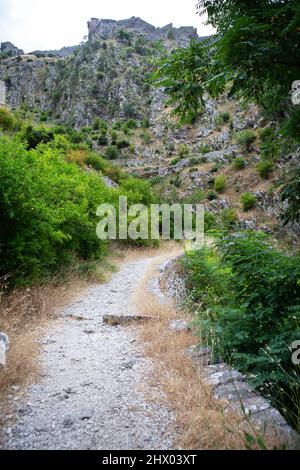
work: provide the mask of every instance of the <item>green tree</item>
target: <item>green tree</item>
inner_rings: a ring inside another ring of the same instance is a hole
[[[214,45],[216,53],[215,58],[227,79],[232,81],[232,92],[238,92],[243,96],[251,99],[255,98],[258,103],[268,109],[280,112],[284,110],[284,102],[287,98],[294,80],[299,79],[300,73],[300,9],[298,0],[231,0],[199,0],[198,5],[199,13],[208,13],[208,22],[216,29],[217,39]]]
[[[188,48],[180,48],[174,51],[171,55],[159,59],[156,64],[157,68],[153,75],[151,80],[159,87],[163,87],[169,97],[167,104],[174,107],[174,114],[179,115],[182,123],[189,122],[193,122],[202,110],[204,105],[203,96],[205,89],[205,84],[208,80],[210,76],[210,68],[209,70],[210,59],[209,50],[201,43],[192,41]]]

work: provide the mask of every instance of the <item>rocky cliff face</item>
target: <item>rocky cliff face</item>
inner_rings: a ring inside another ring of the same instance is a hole
[[[117,132],[121,149],[116,162],[133,174],[151,179],[157,191],[169,202],[188,200],[195,202],[205,202],[207,211],[217,217],[231,217],[229,210],[235,210],[242,227],[252,229],[261,228],[269,232],[276,226],[283,206],[279,194],[287,169],[300,161],[299,147],[279,158],[272,175],[266,180],[260,177],[256,169],[261,157],[260,130],[269,126],[255,106],[246,107],[225,95],[216,102],[206,98],[205,111],[196,124],[179,128],[165,105],[166,97],[163,90],[153,88],[147,79],[152,71],[152,61],[159,53],[161,46],[170,51],[196,37],[196,31],[192,28],[173,28],[171,24],[163,28],[155,28],[137,17],[122,21],[92,19],[89,23],[89,39],[87,43],[67,51],[67,57],[57,53],[20,55],[0,60],[0,79],[2,102],[6,91],[7,103],[11,108],[33,112],[38,120],[59,123],[80,129],[89,129],[90,142],[94,150],[105,155],[107,145],[113,142],[112,135]],[[254,144],[246,149],[237,143],[234,135],[245,130],[254,133]],[[256,196],[256,207],[249,211],[242,211],[240,198],[243,192],[250,192]],[[91,128],[96,117],[106,120],[108,128],[104,137]],[[214,188],[214,181],[219,175],[226,179],[224,191],[217,194]],[[130,119],[136,120],[138,128],[126,133],[122,130],[122,124]],[[241,168],[235,165],[236,158],[243,162]],[[115,127],[121,119],[121,126]]]
[[[0,79],[6,83],[7,103],[13,108],[25,107],[33,110],[37,109],[64,123],[78,128],[90,124],[96,115],[106,119],[133,117],[139,119],[146,117],[156,94],[147,83],[146,79],[151,69],[151,61],[158,51],[158,41],[162,42],[163,46],[170,49],[186,44],[192,39],[198,37],[195,28],[175,28],[171,25],[158,29],[137,17],[122,21],[92,19],[88,24],[89,40],[85,45],[60,51],[39,52],[4,59],[0,63]]]
[[[0,51],[3,56],[12,57],[18,56],[24,54],[24,51],[20,49],[10,42],[2,42]]]
[[[198,38],[197,30],[192,27],[185,27],[177,28],[173,27],[173,24],[169,24],[161,28],[157,28],[146,22],[140,18],[134,17],[129,19],[118,21],[107,19],[101,19],[93,18],[88,22],[89,38],[90,40],[99,39],[105,39],[103,40],[111,39],[118,36],[118,33],[125,30],[131,32],[136,35],[141,35],[151,41],[164,41],[168,39],[174,39],[178,44],[183,46],[188,44],[190,40],[194,39],[197,40]]]

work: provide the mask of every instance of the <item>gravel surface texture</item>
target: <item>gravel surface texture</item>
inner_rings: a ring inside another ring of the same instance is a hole
[[[154,258],[145,258],[125,264],[112,278],[108,283],[90,287],[81,298],[62,312],[62,316],[51,324],[42,338],[42,351],[41,355],[42,375],[36,384],[30,386],[23,397],[18,391],[14,392],[12,400],[17,403],[17,417],[14,424],[8,424],[5,430],[4,449],[91,449],[95,450],[154,449],[172,449],[175,438],[175,428],[174,417],[170,410],[162,403],[160,391],[150,386],[146,378],[154,366],[149,358],[144,358],[140,344],[137,340],[138,326],[116,327],[105,325],[102,320],[104,314],[125,315],[135,313],[131,303],[131,298],[139,282],[150,266]],[[159,287],[154,283],[150,288],[159,294]],[[149,394],[157,399],[149,399]]]

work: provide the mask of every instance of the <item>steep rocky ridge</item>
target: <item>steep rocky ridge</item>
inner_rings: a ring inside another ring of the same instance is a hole
[[[135,34],[142,35],[151,41],[154,41],[172,39],[182,46],[187,45],[191,39],[198,39],[198,36],[196,28],[190,27],[185,27],[175,28],[172,23],[161,28],[157,28],[138,17],[131,17],[133,18],[119,21],[108,19],[101,19],[93,18],[88,22],[89,40],[100,39],[105,39],[103,40],[111,39],[117,36],[120,31],[126,30]]]
[[[260,110],[252,105],[246,106],[225,95],[216,102],[206,97],[204,113],[194,125],[179,127],[166,106],[166,96],[162,89],[155,89],[147,80],[153,69],[153,59],[158,56],[163,48],[171,53],[175,49],[198,37],[195,29],[190,27],[175,28],[171,25],[158,29],[137,17],[121,21],[91,19],[88,24],[89,39],[85,44],[65,50],[15,56],[0,60],[0,80],[5,84],[8,106],[35,114],[37,119],[89,130],[89,138],[94,150],[105,155],[106,147],[111,144],[111,135],[118,122],[134,119],[139,127],[124,133],[121,126],[117,130],[119,140],[125,144],[120,147],[116,162],[132,173],[151,180],[155,188],[167,201],[189,200],[193,202],[204,202],[208,211],[218,216],[228,209],[234,209],[243,228],[262,228],[271,233],[278,224],[278,219],[283,207],[279,194],[287,169],[299,162],[299,147],[280,157],[275,170],[268,179],[261,178],[256,170],[261,154],[259,132],[270,125],[261,115]],[[236,143],[235,134],[247,129],[255,134],[256,141],[246,150]],[[256,197],[256,207],[248,211],[242,211],[240,199],[243,192],[252,192]],[[99,140],[99,131],[92,129],[94,118],[103,118],[109,126],[104,141]],[[215,178],[221,175],[227,179],[226,188],[218,195],[214,189]],[[234,168],[234,160],[242,157],[245,161],[245,167],[238,170]],[[227,112],[227,120],[217,119]],[[297,234],[300,228],[296,227],[291,232]]]

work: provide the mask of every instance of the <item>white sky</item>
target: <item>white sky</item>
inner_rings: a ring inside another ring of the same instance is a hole
[[[109,18],[118,20],[137,16],[156,26],[163,26],[173,21],[174,26],[194,26],[198,28],[199,35],[209,35],[212,30],[203,24],[204,19],[196,15],[195,0],[68,0],[0,0],[0,42],[10,41],[27,52],[37,49],[56,49],[66,46],[79,44],[87,33],[87,22],[91,17],[102,18]]]

